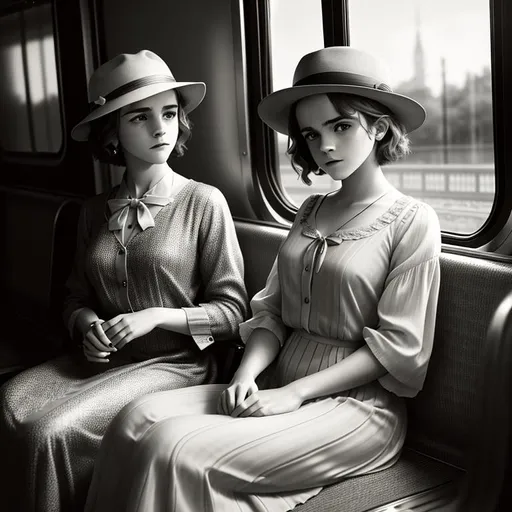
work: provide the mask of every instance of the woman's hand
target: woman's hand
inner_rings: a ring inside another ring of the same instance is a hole
[[[106,335],[102,327],[103,320],[99,319],[91,323],[90,327],[85,334],[82,342],[84,354],[87,360],[91,362],[108,363],[109,361],[108,357],[111,352],[115,352],[116,349]]]
[[[219,399],[217,407],[218,414],[230,415],[238,405],[242,403],[249,396],[258,391],[258,387],[253,377],[245,376],[238,376],[235,374],[228,388],[224,390]]]
[[[121,349],[128,343],[152,331],[157,325],[156,313],[151,308],[132,313],[121,314],[109,320],[102,325],[104,331],[106,335],[117,350]]]
[[[231,414],[232,417],[265,416],[288,413],[297,410],[302,404],[302,399],[296,391],[291,386],[283,386],[285,387],[265,390],[260,390],[252,394],[248,397],[235,408]]]

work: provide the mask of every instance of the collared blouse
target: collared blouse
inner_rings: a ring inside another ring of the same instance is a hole
[[[437,216],[431,207],[407,196],[400,196],[388,210],[366,226],[338,230],[323,238],[315,227],[315,215],[323,199],[319,195],[311,197],[303,204],[274,264],[264,289],[257,293],[251,301],[253,317],[240,326],[240,336],[245,343],[256,328],[272,330],[282,345],[292,329],[299,329],[333,339],[365,342],[388,373],[379,379],[382,386],[400,396],[414,397],[422,388],[432,350],[440,277],[439,258],[441,247],[440,228]]]
[[[80,216],[75,264],[67,284],[69,293],[65,306],[64,317],[72,334],[78,312],[85,307],[92,309],[105,321],[119,314],[137,311],[152,307],[182,308],[185,312],[192,337],[201,351],[215,340],[236,337],[239,323],[247,317],[248,301],[244,281],[243,260],[229,208],[223,194],[214,187],[190,180],[178,191],[174,192],[170,176],[168,174],[139,200],[132,200],[124,180],[109,194],[96,195],[85,203]],[[139,346],[149,345],[151,337],[166,338],[165,333],[150,333],[137,342]]]

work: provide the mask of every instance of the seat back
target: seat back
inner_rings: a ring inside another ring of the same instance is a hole
[[[451,253],[444,249],[440,259],[441,273],[441,284],[436,324],[434,347],[424,388],[415,398],[407,400],[409,415],[408,446],[423,453],[462,468],[468,468],[474,443],[480,434],[479,429],[482,399],[489,390],[485,389],[484,374],[484,354],[486,350],[487,330],[492,317],[498,307],[512,287],[512,259],[479,253]],[[236,228],[245,263],[246,281],[250,298],[264,286],[267,274],[278,251],[287,234],[287,229],[242,221],[235,221]]]
[[[469,255],[443,252],[441,256],[441,283],[437,314],[434,348],[423,390],[413,399],[408,401],[409,421],[408,444],[422,452],[463,468],[467,468],[481,434],[479,420],[486,393],[493,393],[487,386],[485,375],[486,352],[494,348],[489,346],[488,329],[494,314],[512,288],[512,265],[509,258],[473,253]]]
[[[11,328],[1,330],[0,343],[3,348],[0,363],[0,368],[8,368],[11,363],[23,366],[30,364],[37,351],[57,348],[63,328],[61,316],[65,282],[69,274],[74,255],[77,225],[81,202],[74,199],[23,190],[0,188],[0,239],[4,242],[0,254],[0,292],[7,301],[1,312],[2,324]]]

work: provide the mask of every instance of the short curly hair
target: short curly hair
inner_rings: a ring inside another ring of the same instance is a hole
[[[125,158],[122,150],[112,151],[117,148],[113,142],[118,140],[119,124],[119,109],[90,123],[90,133],[88,139],[89,146],[94,158],[103,163],[121,166],[126,166]],[[184,103],[183,98],[177,89],[175,90],[178,106],[178,117],[179,129],[177,141],[173,150],[171,156],[182,157],[186,149],[186,144],[191,137],[192,123],[182,106]]]
[[[410,142],[404,126],[388,108],[376,101],[355,95],[340,93],[328,93],[327,95],[336,110],[340,115],[349,117],[358,112],[362,115],[371,129],[381,118],[386,118],[389,126],[385,135],[381,140],[376,142],[376,160],[379,165],[384,165],[397,161],[410,152],[409,146]],[[289,137],[287,153],[290,157],[292,167],[306,185],[312,185],[308,174],[324,175],[324,171],[320,169],[312,157],[305,139],[301,133],[296,116],[297,102],[291,107],[288,128]]]

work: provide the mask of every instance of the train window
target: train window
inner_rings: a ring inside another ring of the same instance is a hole
[[[62,144],[62,130],[53,23],[52,8],[51,4],[44,4],[4,16],[0,18],[0,67],[2,78],[0,82],[0,106],[3,114],[0,118],[1,148],[8,152],[37,153],[58,153]]]
[[[464,234],[474,233],[485,223],[491,211],[495,194],[489,0],[420,0],[413,2],[406,0],[352,0],[348,2],[350,44],[372,53],[385,60],[390,71],[391,86],[396,92],[410,95],[424,104],[429,114],[425,125],[411,134],[412,152],[404,161],[383,167],[388,179],[403,192],[431,204],[437,211],[443,231]],[[290,86],[294,69],[301,55],[323,46],[320,1],[270,0],[273,89]],[[298,206],[308,194],[332,190],[336,184],[326,176],[314,177],[313,186],[307,187],[298,180],[285,153],[287,138],[278,134],[277,141],[282,186],[289,199]],[[285,30],[292,22],[289,17],[293,15],[293,30]]]
[[[272,89],[276,90],[291,86],[294,71],[299,59],[305,54],[324,47],[324,43],[321,0],[269,0],[270,17],[272,81]],[[277,160],[279,165],[281,185],[286,198],[293,204],[299,206],[306,197],[316,192],[327,192],[336,188],[337,184],[327,176],[320,176],[310,175],[313,184],[309,187],[303,183],[291,166],[289,158],[286,152],[288,139],[285,135],[276,134],[276,144]]]

